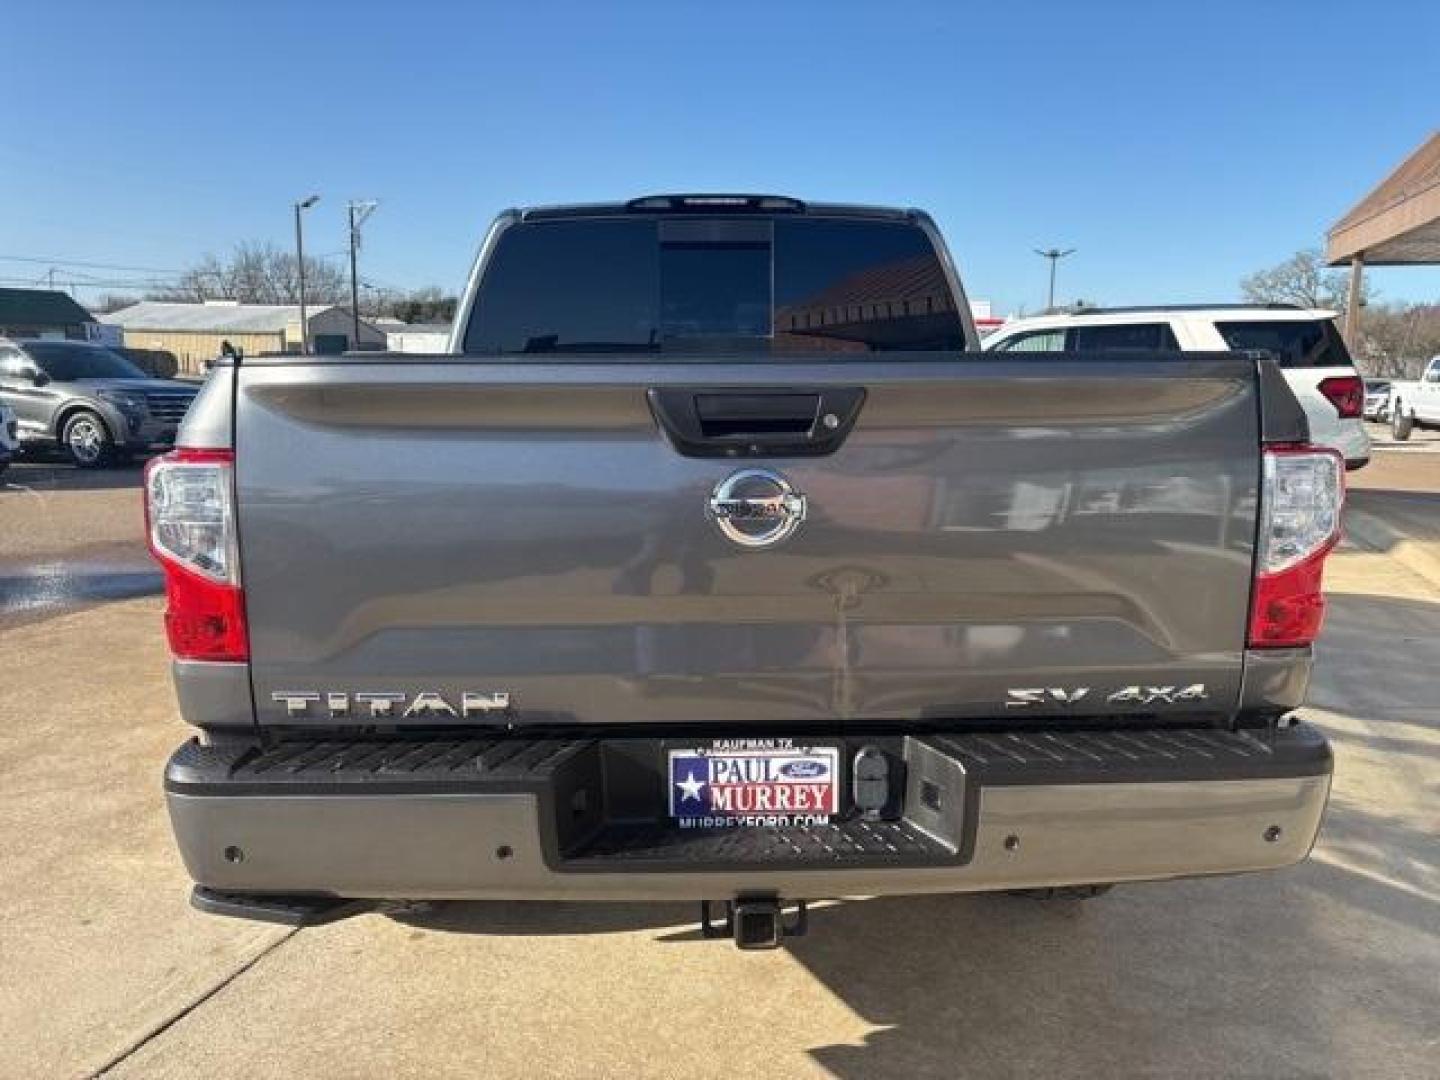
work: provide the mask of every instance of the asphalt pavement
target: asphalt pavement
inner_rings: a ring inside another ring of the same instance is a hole
[[[1322,837],[1309,862],[1272,874],[1123,887],[1096,901],[1055,903],[985,896],[846,900],[813,911],[810,935],[782,952],[747,954],[698,937],[690,906],[459,903],[403,905],[301,932],[197,914],[186,905],[187,880],[170,841],[158,776],[170,749],[188,734],[175,717],[156,595],[114,600],[64,588],[39,601],[0,599],[0,1077],[511,1076],[1096,1076],[1433,1076],[1440,1053],[1440,721],[1440,585],[1394,556],[1399,547],[1350,538],[1327,569],[1331,604],[1307,715],[1335,741],[1336,781]],[[0,493],[0,583],[42,566],[85,566],[72,580],[143,570],[136,471],[79,478],[11,470]],[[1352,477],[1351,506],[1422,550],[1440,528],[1440,457],[1397,450]],[[1388,516],[1399,494],[1412,518]]]

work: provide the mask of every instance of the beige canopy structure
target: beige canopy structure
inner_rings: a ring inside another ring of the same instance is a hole
[[[1330,266],[1349,265],[1351,269],[1345,335],[1353,349],[1358,331],[1363,266],[1440,264],[1440,131],[1436,132],[1328,231],[1326,259]]]

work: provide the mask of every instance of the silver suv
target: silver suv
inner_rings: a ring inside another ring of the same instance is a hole
[[[77,467],[97,468],[149,447],[173,445],[176,430],[199,389],[194,384],[151,377],[125,357],[109,348],[77,341],[0,339],[0,401],[15,412],[21,445],[59,445]]]
[[[1003,326],[984,340],[983,349],[995,352],[1133,350],[1219,351],[1236,350],[1265,350],[1276,356],[1290,386],[1306,412],[1312,443],[1340,451],[1351,470],[1369,463],[1370,442],[1363,423],[1364,387],[1335,324],[1336,311],[1267,304],[1194,307],[1170,306],[1101,309],[1016,320]]]

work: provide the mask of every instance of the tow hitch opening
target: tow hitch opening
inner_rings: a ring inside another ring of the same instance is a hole
[[[794,917],[787,921],[783,903],[779,898],[740,898],[726,902],[724,919],[718,923],[713,919],[711,901],[701,900],[700,926],[704,938],[732,937],[737,948],[748,950],[779,948],[785,938],[803,936],[808,928],[808,909],[805,901],[795,901]]]

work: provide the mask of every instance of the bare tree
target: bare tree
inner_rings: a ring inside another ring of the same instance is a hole
[[[114,312],[130,306],[137,302],[138,296],[116,293],[102,293],[94,303],[86,306],[93,312],[102,314]]]
[[[1288,303],[1307,308],[1326,308],[1345,313],[1348,286],[1345,271],[1327,269],[1319,249],[1307,249],[1298,252],[1281,264],[1244,277],[1239,285],[1246,300],[1258,303]],[[1368,284],[1360,297],[1363,307],[1371,298]]]
[[[297,304],[300,296],[296,256],[269,243],[240,243],[225,259],[210,253],[183,272],[173,284],[150,291],[148,299],[190,302],[223,299],[262,304]],[[366,288],[361,304],[362,318],[389,314],[408,322],[450,322],[459,301],[436,286],[412,290]],[[309,257],[305,259],[306,302],[314,305],[350,303],[348,276],[342,267]]]
[[[397,316],[408,322],[435,323],[448,323],[452,321],[458,304],[458,298],[453,295],[448,295],[440,287],[430,286],[414,290],[404,296],[396,311]]]
[[[1378,305],[1367,308],[1361,327],[1361,340],[1356,350],[1355,361],[1364,373],[1382,378],[1417,379],[1429,358],[1440,354],[1440,304],[1405,304]]]
[[[378,316],[392,316],[408,323],[447,323],[452,320],[458,304],[458,298],[435,286],[428,286],[413,290],[377,289],[373,291],[368,305],[362,301],[362,309],[365,313]]]
[[[295,255],[268,243],[251,242],[238,245],[227,259],[210,254],[184,272],[175,284],[151,291],[149,299],[197,302],[212,299],[230,299],[245,303],[272,304],[294,304],[299,302],[299,277]],[[341,303],[348,299],[347,279],[342,268],[308,256],[305,260],[306,301],[313,304]]]

